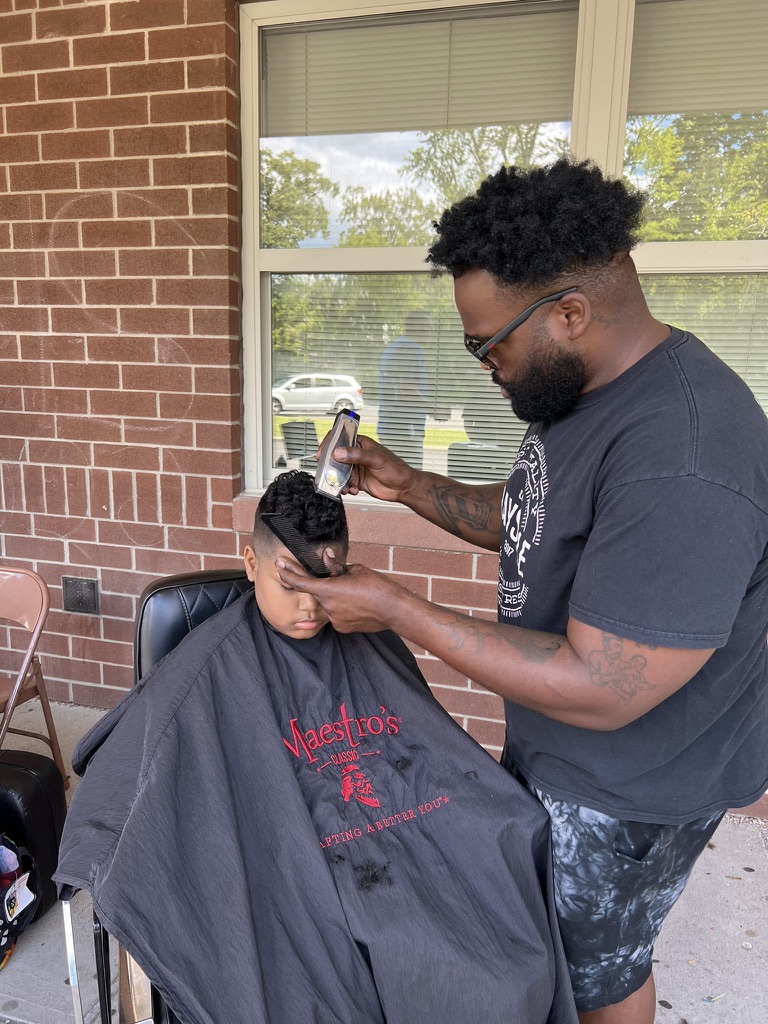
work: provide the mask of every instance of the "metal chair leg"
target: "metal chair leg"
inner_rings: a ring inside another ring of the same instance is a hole
[[[64,923],[65,945],[67,957],[69,982],[72,993],[75,1020],[76,1024],[84,1024],[84,1020],[75,953],[70,900],[62,901],[62,908]]]
[[[111,1004],[111,984],[109,950],[109,936],[94,911],[93,916],[93,932],[96,966],[96,971],[100,1011],[102,1024],[111,1024],[112,1009]]]

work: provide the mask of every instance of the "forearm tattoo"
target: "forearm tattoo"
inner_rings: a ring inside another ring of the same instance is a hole
[[[487,624],[476,623],[468,623],[466,617],[450,614],[447,618],[440,623],[446,634],[451,654],[471,646],[473,655],[479,655],[484,652],[487,640],[500,641],[515,650],[527,662],[541,664],[556,654],[563,644],[564,638],[554,634],[543,633],[506,625],[501,631]]]
[[[639,654],[624,657],[624,640],[612,634],[602,632],[602,649],[593,651],[589,655],[589,667],[590,677],[596,685],[609,688],[617,694],[621,703],[626,704],[642,690],[654,689],[655,685],[648,681],[644,674],[647,663],[646,658]],[[652,645],[641,645],[633,643],[633,647],[640,646],[648,646],[650,650],[656,648]]]
[[[456,492],[455,488],[443,486],[431,486],[428,492],[434,507],[447,530],[457,536],[464,536],[463,524],[475,531],[484,532],[489,530],[493,507],[486,499],[470,498]]]

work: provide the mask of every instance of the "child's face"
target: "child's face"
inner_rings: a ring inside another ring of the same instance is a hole
[[[316,636],[329,619],[320,605],[313,596],[286,588],[279,578],[275,560],[282,556],[295,560],[286,546],[278,545],[275,549],[257,554],[250,545],[244,549],[244,563],[249,580],[253,582],[256,601],[263,616],[272,627],[284,635],[296,639],[306,639]],[[317,549],[320,554],[329,546],[343,565],[346,558],[345,545],[336,543],[332,544],[324,543]]]

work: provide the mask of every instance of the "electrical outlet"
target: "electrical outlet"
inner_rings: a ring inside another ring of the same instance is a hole
[[[87,614],[100,615],[99,605],[98,580],[92,579],[63,576],[62,581],[64,610]]]

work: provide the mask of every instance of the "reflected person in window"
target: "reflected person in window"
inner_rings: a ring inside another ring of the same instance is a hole
[[[405,318],[403,334],[392,341],[385,349],[379,362],[378,379],[379,410],[377,432],[380,441],[416,469],[422,469],[426,418],[429,405],[427,373],[423,346],[435,336],[432,320],[426,311],[411,311]]]
[[[581,1024],[652,1024],[656,1002],[652,965],[653,942],[725,809],[750,805],[767,789],[768,776],[768,420],[745,383],[699,339],[652,316],[630,253],[638,240],[644,196],[588,163],[560,159],[547,168],[503,168],[442,215],[428,260],[451,275],[469,357],[483,362],[516,414],[530,424],[507,482],[477,486],[414,470],[370,438],[334,454],[355,466],[348,490],[402,503],[451,534],[501,554],[496,624],[420,599],[384,574],[356,565],[331,580],[314,581],[284,560],[282,581],[317,596],[338,631],[391,629],[505,699],[507,731],[503,762],[537,797],[550,815],[558,914]]]

